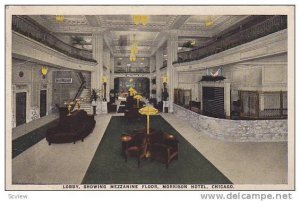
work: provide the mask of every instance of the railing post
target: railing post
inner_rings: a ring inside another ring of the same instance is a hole
[[[283,118],[283,94],[281,90],[280,93],[280,118]]]

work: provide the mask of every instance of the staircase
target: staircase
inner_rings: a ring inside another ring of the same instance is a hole
[[[79,97],[80,99],[82,98],[86,101],[81,102],[80,106],[80,110],[81,109],[85,110],[88,114],[92,114],[92,106],[90,98],[91,96],[91,89],[84,88],[81,93]]]
[[[92,114],[92,107],[90,97],[91,97],[91,93],[90,84],[83,75],[80,71],[76,73],[76,74],[81,83],[81,84],[73,100],[76,104],[76,99],[83,99],[85,100],[80,103],[80,109],[85,110],[88,114]],[[75,108],[74,106],[73,111],[77,109],[76,105],[75,103]]]

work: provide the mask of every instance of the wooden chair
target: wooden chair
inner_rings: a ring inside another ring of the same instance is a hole
[[[151,138],[150,141],[152,144],[150,144],[151,156],[151,160],[154,160],[159,161],[163,163],[165,163],[167,170],[169,166],[169,165],[174,159],[177,160],[178,160],[178,143],[179,143],[175,137],[175,136],[168,134],[163,134],[163,136],[160,135],[162,135],[161,133],[157,133],[156,136],[152,136],[152,140]]]
[[[127,162],[128,157],[133,157],[137,158],[138,162],[138,168],[140,167],[140,163],[141,159],[145,157],[147,149],[147,142],[146,133],[140,133],[133,135],[131,140],[127,143],[127,145],[125,149],[125,162]]]

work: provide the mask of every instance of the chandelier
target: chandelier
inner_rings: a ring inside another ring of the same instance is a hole
[[[56,22],[60,22],[58,23],[64,22],[64,16],[62,15],[56,15],[55,18]]]
[[[129,58],[131,62],[135,62],[137,58],[137,56],[136,56],[138,52],[137,43],[135,39],[135,34],[133,37],[133,41],[130,47],[130,56]]]
[[[144,15],[134,15],[133,17],[133,21],[135,25],[140,25],[140,24],[145,26],[146,25],[148,24],[148,16]]]
[[[206,27],[210,27],[213,26],[214,23],[211,16],[210,17],[209,15],[205,21],[205,25]]]

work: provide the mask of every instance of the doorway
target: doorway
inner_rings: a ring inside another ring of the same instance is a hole
[[[22,124],[26,123],[26,99],[27,95],[26,92],[18,92],[20,93],[16,93],[16,126],[18,126]]]
[[[47,111],[46,112],[47,106],[47,90],[40,90],[40,117],[41,117],[45,116]]]
[[[203,114],[208,116],[220,118],[225,118],[224,103],[224,88],[222,87],[203,87]]]

